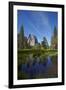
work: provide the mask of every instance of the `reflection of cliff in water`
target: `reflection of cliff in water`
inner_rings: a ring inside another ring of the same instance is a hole
[[[57,61],[57,56],[51,56],[53,57],[40,55],[29,54],[29,56],[28,54],[26,60],[27,58],[27,62],[25,63],[23,63],[19,65],[18,74],[18,79],[33,79],[36,78],[34,79],[38,78],[36,79],[41,78],[54,78],[58,76],[58,72],[57,71],[58,67],[57,64],[58,66]]]

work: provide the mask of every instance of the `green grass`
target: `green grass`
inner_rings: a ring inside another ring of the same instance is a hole
[[[37,50],[33,49],[35,50],[31,49],[22,49],[24,50],[21,49],[19,50],[18,51],[18,58],[21,58],[22,60],[23,54],[26,58],[28,53],[28,55],[31,54],[32,54],[36,56],[41,56],[39,55],[48,56],[46,55],[53,56],[58,54],[58,53],[56,49],[52,50],[54,49],[41,49]]]
[[[50,51],[57,51],[57,49],[18,49],[18,52],[28,52],[32,51],[30,52],[37,51],[41,51],[45,52]]]
[[[43,53],[46,54],[50,54],[50,52],[52,56],[52,54],[57,52],[57,49],[19,49],[18,52],[18,56],[20,54],[24,54],[24,53],[28,54],[32,53],[35,54],[39,54]]]

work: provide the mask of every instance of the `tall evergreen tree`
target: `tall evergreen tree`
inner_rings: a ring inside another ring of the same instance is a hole
[[[20,33],[22,37],[23,40],[24,38],[24,28],[22,24],[20,31]]]
[[[47,37],[43,37],[42,45],[44,48],[48,48],[49,47],[48,42],[46,38]]]
[[[58,43],[57,39],[58,40],[57,28],[55,27],[54,26],[53,36],[52,34],[51,43],[51,48],[56,49],[57,49]]]
[[[57,37],[57,29],[58,28],[54,27],[54,37]]]
[[[38,40],[36,36],[34,36],[35,40],[35,44],[38,44]]]
[[[19,49],[24,48],[24,29],[23,24],[20,29],[20,33],[18,35],[18,48],[21,48]]]

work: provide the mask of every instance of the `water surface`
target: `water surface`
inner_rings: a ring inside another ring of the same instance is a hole
[[[26,79],[32,79],[47,78],[54,78],[58,76],[58,71],[57,73],[58,68],[57,55],[50,56],[50,55],[45,56],[44,54],[40,54],[36,55],[38,54],[28,53],[30,54],[22,54],[20,59],[19,57],[18,60],[18,78],[19,80]]]

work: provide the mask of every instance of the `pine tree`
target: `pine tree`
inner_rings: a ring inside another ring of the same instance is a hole
[[[20,29],[20,33],[18,35],[18,48],[21,48],[19,49],[24,48],[24,29],[23,24]]]
[[[48,42],[46,38],[47,37],[43,37],[42,45],[44,48],[48,48],[49,47]]]
[[[57,33],[57,29],[58,28],[54,27],[53,36],[52,34],[51,43],[51,48],[56,49],[57,49],[58,43],[57,41],[58,37]]]

